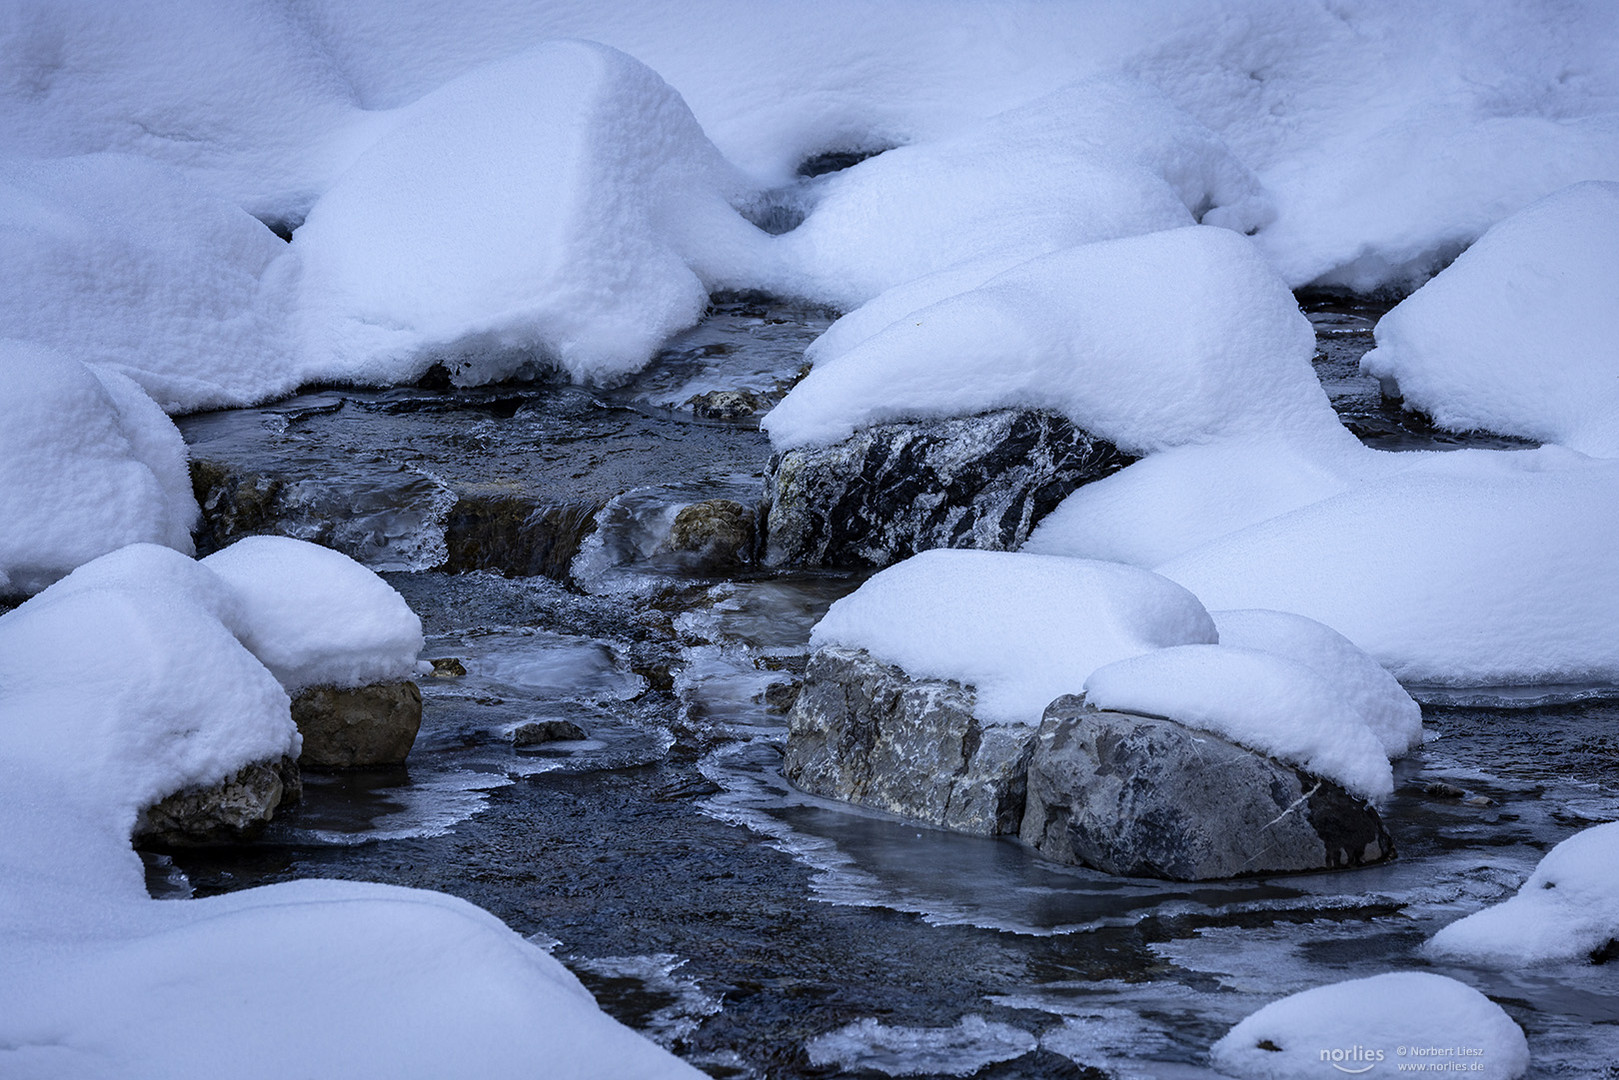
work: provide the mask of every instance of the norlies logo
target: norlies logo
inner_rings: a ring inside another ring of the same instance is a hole
[[[1347,1049],[1341,1048],[1320,1051],[1320,1060],[1330,1064],[1340,1072],[1357,1075],[1368,1072],[1385,1058],[1384,1050],[1367,1048],[1357,1044]]]

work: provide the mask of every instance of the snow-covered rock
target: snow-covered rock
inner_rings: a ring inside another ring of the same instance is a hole
[[[1619,350],[1614,343],[1612,313],[1619,308],[1619,183],[1587,182],[1558,191],[1497,224],[1444,271],[1385,315],[1376,326],[1377,347],[1363,357],[1361,369],[1397,386],[1407,406],[1428,413],[1440,426],[1455,430],[1482,429],[1562,444],[1596,456],[1619,457]]]
[[[185,447],[177,428],[133,382],[116,372],[97,368],[45,347],[0,340],[0,375],[6,390],[0,397],[0,593],[25,594],[37,591],[82,563],[129,543],[153,542],[191,553],[190,531],[199,513],[187,472]]]
[[[1606,950],[1610,955],[1619,939],[1619,821],[1588,828],[1559,843],[1547,854],[1513,897],[1442,928],[1426,948],[1434,956],[1508,968],[1537,964],[1588,962]]]
[[[240,638],[290,692],[318,685],[351,688],[413,676],[423,641],[421,622],[402,597],[375,573],[345,555],[314,544],[285,537],[247,537],[203,559],[201,564],[224,580],[236,594],[241,606]]]
[[[1352,1072],[1392,1071],[1394,1065],[1425,1064],[1491,1080],[1513,1080],[1526,1072],[1530,1059],[1524,1033],[1499,1006],[1466,984],[1428,972],[1396,972],[1318,987],[1273,1002],[1238,1023],[1211,1048],[1212,1062],[1219,1071],[1248,1080],[1293,1080]]]

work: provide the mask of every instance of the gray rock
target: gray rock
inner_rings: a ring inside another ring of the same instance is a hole
[[[532,721],[522,724],[513,731],[512,736],[513,745],[519,747],[539,745],[556,741],[582,740],[588,736],[577,724],[563,720],[549,720],[547,721]]]
[[[669,550],[687,555],[700,565],[710,568],[740,565],[752,561],[756,532],[754,511],[732,500],[714,499],[685,506],[675,515],[667,542]]]
[[[304,738],[300,761],[304,767],[339,768],[403,764],[420,728],[422,714],[420,689],[411,681],[344,689],[327,686],[307,688],[293,697],[292,716]]]
[[[1023,813],[1025,768],[1035,733],[1032,727],[986,726],[973,715],[975,691],[953,681],[913,679],[900,669],[877,661],[865,651],[835,648],[817,650],[808,665],[804,683],[790,712],[784,772],[790,781],[809,792],[901,814],[965,833],[988,835],[1017,832]]]
[[[232,843],[252,838],[268,824],[278,807],[299,802],[302,791],[298,762],[286,757],[279,760],[250,763],[215,785],[181,789],[142,811],[133,832],[133,840],[140,846],[176,848]]]
[[[1209,734],[1167,720],[1091,710],[1077,697],[1067,696],[1048,706],[1028,768],[1026,809],[1020,837],[1055,861],[1091,866],[1111,874],[1203,881],[1250,874],[1343,868],[1380,862],[1394,856],[1394,847],[1375,810],[1335,784]]]
[[[931,548],[1016,549],[1040,520],[1077,487],[1110,474],[1133,460],[1109,443],[1091,436],[1057,414],[1031,410],[1004,410],[970,417],[883,425],[865,430],[834,446],[787,451],[772,460],[768,488],[768,561],[774,565],[887,565]]]
[[[693,396],[686,402],[693,407],[694,416],[699,419],[732,421],[753,416],[760,411],[762,403],[758,396],[748,390],[717,390]]]

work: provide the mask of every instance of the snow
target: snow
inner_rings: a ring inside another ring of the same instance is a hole
[[[1200,644],[1165,648],[1097,667],[1083,684],[1087,703],[1096,708],[1172,719],[1188,727],[1211,732],[1332,781],[1363,798],[1380,798],[1393,793],[1392,773],[1384,747],[1358,713],[1326,678],[1303,664],[1269,652],[1220,644]]]
[[[1136,453],[1223,437],[1295,434],[1302,439],[1331,439],[1342,430],[1310,366],[1315,336],[1291,294],[1244,238],[1224,229],[1196,226],[1076,247],[1029,261],[964,293],[910,312],[838,356],[819,352],[815,369],[762,421],[778,449],[836,442],[860,427],[906,418],[964,415],[1006,406],[1034,406],[1060,411],[1082,427]]]
[[[1444,271],[1385,315],[1376,326],[1377,347],[1362,359],[1362,370],[1397,385],[1407,407],[1420,409],[1450,430],[1482,429],[1565,445],[1592,455],[1619,457],[1619,351],[1613,344],[1612,314],[1619,309],[1619,183],[1587,182],[1558,191],[1497,224]]]
[[[976,715],[993,723],[1037,725],[1047,705],[1058,696],[1079,692],[1089,674],[1102,665],[1166,646],[1216,641],[1214,625],[1196,597],[1153,573],[1117,564],[1028,555],[962,550],[927,551],[879,572],[850,595],[834,603],[811,633],[811,647],[840,646],[862,649],[916,677],[956,680],[977,688]]]
[[[1006,1023],[988,1021],[978,1014],[968,1014],[950,1028],[909,1027],[884,1024],[874,1018],[865,1018],[807,1040],[805,1049],[813,1066],[836,1065],[846,1071],[877,1071],[889,1076],[972,1076],[988,1065],[1019,1058],[1039,1047],[1039,1040],[1023,1029]]]
[[[1436,957],[1511,969],[1529,965],[1590,962],[1595,955],[1619,939],[1619,821],[1585,829],[1559,843],[1547,854],[1513,897],[1442,928],[1432,939],[1425,950]]]
[[[1212,1064],[1222,1072],[1248,1080],[1289,1080],[1346,1073],[1391,1071],[1394,1066],[1425,1064],[1433,1071],[1458,1072],[1491,1080],[1511,1080],[1524,1074],[1530,1062],[1525,1034],[1498,1005],[1462,982],[1427,972],[1398,972],[1317,987],[1273,1002],[1238,1023],[1211,1048]]]
[[[376,383],[411,381],[439,360],[459,383],[484,382],[558,365],[575,378],[603,381],[640,369],[665,339],[695,322],[707,304],[706,282],[724,280],[734,262],[766,238],[726,203],[743,192],[742,181],[715,151],[679,97],[651,70],[623,53],[587,42],[552,42],[472,71],[401,110],[386,133],[322,195],[293,239],[303,264],[301,325],[310,362],[326,376]]]
[[[227,582],[241,603],[241,640],[291,693],[316,684],[346,688],[409,678],[414,674],[423,639],[421,621],[393,588],[369,569],[345,555],[314,544],[285,537],[261,536],[244,538],[202,560],[203,565]]]
[[[48,348],[0,339],[0,375],[7,389],[0,397],[0,594],[35,592],[78,565],[125,544],[145,541],[165,544],[188,554],[192,549],[190,530],[199,513],[190,485],[184,443],[172,422],[130,380]]]
[[[301,375],[285,337],[296,268],[284,242],[239,207],[158,162],[129,154],[97,154],[44,161],[0,161],[0,227],[7,241],[0,263],[0,318],[8,336],[54,347],[68,355],[130,376],[169,413],[244,404],[292,391]]]

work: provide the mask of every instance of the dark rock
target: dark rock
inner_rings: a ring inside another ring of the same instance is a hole
[[[755,515],[753,511],[732,500],[714,499],[685,506],[676,514],[666,543],[670,550],[693,556],[705,569],[740,565],[751,561],[756,537]]]
[[[294,804],[301,799],[302,788],[298,762],[285,757],[279,760],[250,763],[215,785],[181,789],[142,811],[133,830],[133,840],[138,845],[162,848],[192,847],[234,843],[249,839],[264,829],[280,806]]]
[[[782,714],[788,713],[796,702],[801,690],[801,682],[794,681],[773,683],[769,684],[760,696],[762,701],[771,712]]]
[[[1017,832],[1023,813],[1025,768],[1035,731],[1029,727],[986,726],[973,715],[975,691],[953,681],[913,679],[897,667],[881,663],[862,650],[824,648],[811,657],[803,686],[790,712],[784,773],[796,786],[813,793],[909,816],[965,833],[988,835]]]
[[[432,665],[432,676],[438,678],[457,678],[464,677],[467,673],[464,665],[458,658],[438,658],[427,661]]]
[[[771,564],[884,566],[931,548],[1017,549],[1045,515],[1079,486],[1117,471],[1132,460],[1110,443],[1091,436],[1057,414],[1030,410],[1004,410],[965,418],[892,424],[867,429],[832,447],[791,450],[772,460],[769,480],[768,559]]]
[[[1207,733],[1167,720],[1091,710],[1077,697],[1067,696],[1049,705],[1028,767],[1026,808],[1021,839],[1057,861],[1085,865],[1113,874],[1202,881],[1258,873],[1332,869],[1377,863],[1393,856],[1393,845],[1375,810],[1337,785]]]
[[[420,689],[411,681],[344,689],[327,686],[307,688],[292,697],[292,716],[304,738],[300,762],[306,768],[343,768],[400,764],[405,761],[419,730],[422,714]]]
[[[582,740],[587,737],[583,729],[569,721],[563,720],[528,721],[515,729],[512,734],[513,745],[517,747],[533,746],[558,741]]]
[[[761,410],[762,402],[752,391],[744,390],[717,390],[693,396],[686,402],[693,407],[694,415],[697,419],[731,421],[753,416]]]
[[[444,523],[447,554],[444,568],[453,572],[492,570],[508,576],[543,576],[566,581],[572,562],[585,538],[594,531],[600,505],[587,503],[543,504],[519,495],[466,495],[459,497]]]

